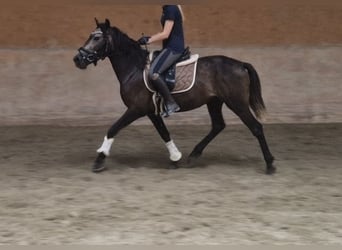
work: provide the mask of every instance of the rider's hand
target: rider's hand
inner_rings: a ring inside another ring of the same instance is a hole
[[[146,45],[148,42],[150,38],[149,36],[142,36],[137,42],[141,45]]]

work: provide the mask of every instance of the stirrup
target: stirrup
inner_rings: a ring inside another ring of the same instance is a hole
[[[178,104],[176,103],[172,105],[174,106],[174,108],[170,110],[168,109],[167,105],[164,106],[164,110],[161,114],[161,116],[165,118],[170,116],[172,114],[180,110],[180,108]]]

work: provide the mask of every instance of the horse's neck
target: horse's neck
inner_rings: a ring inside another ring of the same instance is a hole
[[[120,83],[121,84],[119,85],[124,84],[134,77],[135,74],[141,74],[142,76],[142,70],[139,69],[131,62],[124,56],[123,55],[121,56],[113,56],[109,58],[112,65],[114,71]]]

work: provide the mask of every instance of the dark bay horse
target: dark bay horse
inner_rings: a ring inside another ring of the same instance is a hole
[[[259,118],[265,108],[261,93],[260,81],[257,72],[251,64],[223,56],[206,56],[198,59],[195,85],[190,91],[173,95],[175,99],[181,108],[180,112],[192,110],[206,104],[208,109],[212,124],[211,130],[194,148],[188,157],[188,161],[198,158],[209,143],[225,128],[225,124],[222,113],[223,103],[234,112],[250,130],[257,139],[260,145],[266,165],[266,174],[272,174],[276,171],[273,165],[274,158],[270,152],[264,134],[262,125],[254,116],[251,111]],[[110,23],[107,18],[104,23],[100,23],[96,20],[97,27],[90,35],[84,46],[79,49],[77,54],[74,58],[75,65],[81,69],[86,69],[89,64],[97,64],[98,60],[108,57],[120,83],[120,92],[122,100],[127,107],[125,112],[109,129],[101,147],[97,150],[98,155],[93,166],[93,172],[99,172],[105,169],[105,159],[109,154],[114,138],[120,130],[139,118],[147,115],[159,133],[169,151],[171,161],[176,162],[180,160],[182,156],[170,136],[161,116],[155,113],[155,109],[152,99],[152,94],[145,86],[143,79],[143,71],[148,60],[148,51],[140,46],[137,42],[115,27],[111,27]]]

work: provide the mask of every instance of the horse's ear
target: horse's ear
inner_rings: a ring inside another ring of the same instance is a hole
[[[110,28],[110,23],[109,19],[106,18],[105,21],[106,28]]]
[[[97,18],[95,16],[94,20],[95,18],[95,22],[97,26],[98,27],[99,27],[99,23]]]

